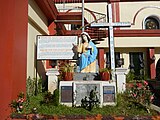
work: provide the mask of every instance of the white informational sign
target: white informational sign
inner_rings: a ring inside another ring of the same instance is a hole
[[[73,44],[76,45],[77,45],[78,36],[37,36],[37,58],[38,60],[47,59],[75,59],[73,58],[77,55],[75,50],[72,48],[74,48]]]

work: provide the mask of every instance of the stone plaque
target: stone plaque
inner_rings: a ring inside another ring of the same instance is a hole
[[[115,102],[115,86],[103,86],[103,102]]]
[[[75,85],[75,90],[76,94],[75,99],[75,104],[80,105],[81,104],[81,100],[85,98],[85,96],[89,97],[91,90],[96,90],[98,99],[100,99],[100,84],[96,84],[86,83],[81,84],[83,83],[78,83],[76,84]]]
[[[73,98],[72,100],[73,96],[73,93],[72,86],[61,86],[61,102],[71,102],[72,104],[73,100]]]

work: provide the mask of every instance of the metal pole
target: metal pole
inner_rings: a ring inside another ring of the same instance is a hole
[[[84,0],[82,0],[82,32],[84,32]]]

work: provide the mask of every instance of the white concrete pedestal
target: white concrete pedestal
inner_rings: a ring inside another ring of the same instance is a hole
[[[116,68],[116,73],[115,71],[116,75],[117,87],[117,92],[119,93],[123,93],[126,89],[125,84],[126,86],[126,75],[127,69],[125,68]]]
[[[81,80],[83,81],[60,81],[59,87],[60,93],[60,104],[63,104],[71,107],[72,106],[80,106],[81,104],[81,100],[85,98],[86,96],[89,97],[91,91],[96,89],[96,94],[98,98],[100,103],[100,107],[108,105],[116,105],[116,86],[116,82],[104,81],[85,81]]]
[[[57,69],[55,68],[50,68],[52,69],[48,69],[46,74],[48,77],[48,91],[52,93],[53,95],[54,90],[58,88],[58,79],[57,75],[59,75],[59,73]]]

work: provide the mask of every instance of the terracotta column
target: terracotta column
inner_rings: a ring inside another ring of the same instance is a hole
[[[149,48],[149,61],[150,73],[150,77],[151,79],[155,79],[156,75],[155,62],[155,54],[154,56],[155,52],[155,49],[153,48]]]
[[[27,39],[28,19],[28,0],[12,0],[10,1],[1,1],[0,8],[1,9],[0,14],[1,15],[0,20],[0,52],[0,67],[1,65],[0,73],[1,77],[0,80],[0,109],[0,119],[3,120],[9,119],[7,118],[10,114],[10,110],[9,105],[13,99],[16,99],[18,94],[21,92],[26,92],[26,81],[27,55]]]
[[[104,58],[104,49],[103,48],[99,48],[98,51],[98,62],[100,70],[102,68],[104,68],[104,61],[105,63]]]

